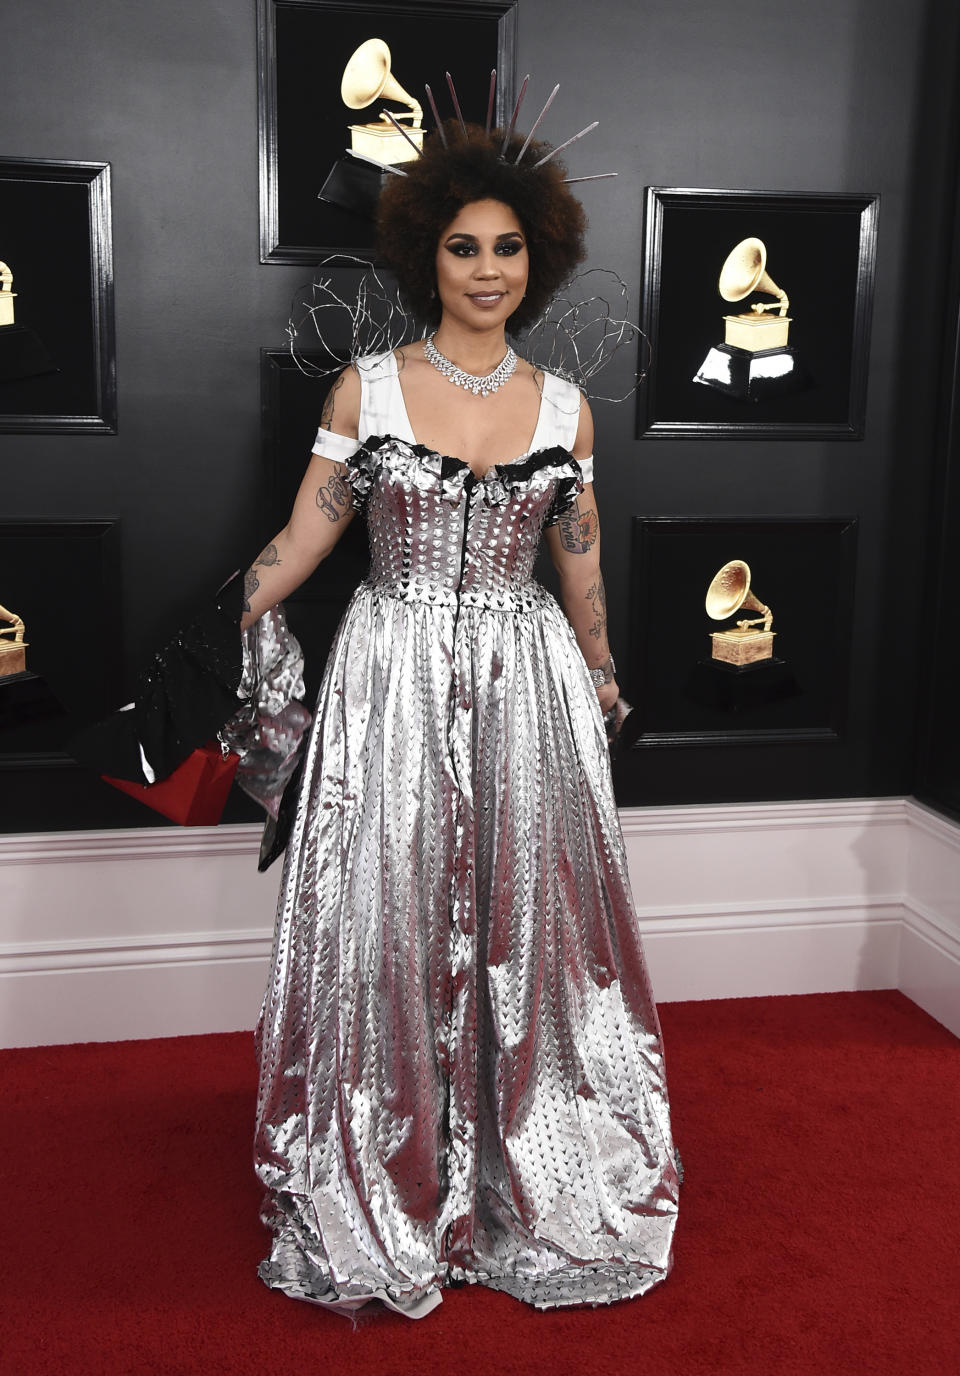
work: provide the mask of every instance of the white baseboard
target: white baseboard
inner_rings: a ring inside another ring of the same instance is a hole
[[[898,987],[960,1036],[960,828],[910,800],[900,798],[623,810],[621,816],[638,913],[656,998],[660,1001]],[[252,1028],[268,975],[279,864],[264,877],[255,873],[260,830],[254,826],[0,836],[0,1046],[166,1036]]]
[[[675,915],[645,927],[644,946],[657,1002],[886,988],[897,984],[902,915],[900,904],[884,902],[872,904],[808,906],[801,912],[788,907]]]
[[[231,825],[212,828],[152,828],[0,837],[0,1046],[167,1036],[248,1029],[254,1025],[267,979],[280,866],[258,875],[259,827]]]
[[[956,933],[948,932],[935,914],[921,911],[916,905],[909,905],[906,911],[901,940],[900,968],[898,986],[906,995],[960,1037],[960,938]]]

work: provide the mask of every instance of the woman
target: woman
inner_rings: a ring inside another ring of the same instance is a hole
[[[244,627],[252,627],[328,554],[357,510],[366,515],[372,568],[344,614],[326,668],[284,867],[272,978],[257,1031],[261,1071],[255,1158],[274,1244],[260,1276],[285,1293],[347,1311],[375,1298],[413,1318],[430,1312],[446,1284],[477,1280],[541,1307],[609,1301],[642,1293],[669,1273],[678,1187],[660,1040],[632,905],[602,717],[619,695],[608,647],[591,472],[593,429],[589,407],[573,386],[510,355],[504,333],[532,321],[582,257],[583,215],[554,159],[533,170],[541,144],[517,167],[518,137],[499,158],[501,135],[451,126],[380,198],[381,245],[412,305],[438,323],[428,339],[343,370],[330,391],[313,455],[289,521],[246,573]],[[563,608],[530,577],[542,531],[560,578]]]

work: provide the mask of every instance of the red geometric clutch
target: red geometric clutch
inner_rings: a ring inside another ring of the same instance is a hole
[[[108,783],[142,802],[175,822],[185,826],[216,825],[222,816],[239,762],[239,756],[231,752],[224,758],[219,742],[213,741],[195,750],[165,779],[146,785],[105,775],[101,776]]]

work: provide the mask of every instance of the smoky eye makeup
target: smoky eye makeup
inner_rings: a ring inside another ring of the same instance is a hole
[[[475,237],[468,235],[454,235],[444,242],[444,247],[454,255],[463,257],[475,255],[478,251],[478,243]],[[499,237],[493,251],[502,256],[512,256],[521,250],[524,246],[524,238],[517,232],[511,232]]]

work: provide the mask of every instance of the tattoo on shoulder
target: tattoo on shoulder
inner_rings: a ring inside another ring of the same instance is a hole
[[[327,483],[318,488],[315,498],[317,507],[327,515],[328,519],[337,522],[350,507],[350,492],[346,466],[335,464]]]
[[[344,383],[345,373],[341,372],[333,383],[325,400],[320,419],[320,428],[328,431],[332,430],[335,407],[336,394]]]
[[[599,530],[599,523],[596,510],[592,508],[581,512],[579,502],[574,509],[558,518],[558,531],[562,547],[570,553],[584,553],[590,550],[596,541]]]

